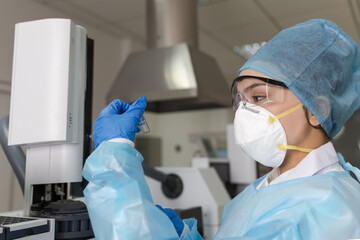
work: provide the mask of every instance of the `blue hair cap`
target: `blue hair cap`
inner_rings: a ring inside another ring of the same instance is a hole
[[[355,41],[339,28],[336,24],[329,20],[319,19],[314,19],[296,25],[282,31],[266,44],[241,67],[238,74],[245,69],[252,69],[265,74],[286,84],[288,87],[304,105],[317,119],[329,137],[334,137],[341,129],[344,124],[360,106],[360,62],[359,49]]]

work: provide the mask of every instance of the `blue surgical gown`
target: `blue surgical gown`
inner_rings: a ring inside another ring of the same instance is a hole
[[[143,170],[141,165],[143,158],[139,152],[127,143],[104,142],[87,158],[83,171],[83,177],[89,182],[84,192],[86,203],[96,240],[168,240],[179,239],[178,235],[170,219],[159,209],[155,206],[148,186],[145,180]],[[202,239],[196,229],[196,219],[189,219],[184,222],[189,226],[190,232],[184,239],[191,240]]]
[[[351,177],[348,171],[343,172],[332,172],[288,181],[264,187],[260,191],[256,191],[256,187],[263,178],[257,180],[225,206],[220,227],[214,239],[218,240],[263,239],[339,239],[360,238],[360,184]],[[90,182],[84,192],[95,235],[97,240],[107,239],[178,239],[175,229],[163,213],[155,207],[148,187],[144,178],[141,163],[143,159],[140,153],[126,143],[117,143],[103,142],[87,160],[82,175]],[[196,222],[192,220],[186,220],[191,232],[181,239],[202,239],[196,228]],[[352,167],[339,156],[340,163],[345,169],[358,170]]]

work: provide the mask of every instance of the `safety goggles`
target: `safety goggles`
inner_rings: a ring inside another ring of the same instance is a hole
[[[239,106],[241,106],[249,110],[254,111],[254,106],[262,106],[266,104],[273,103],[280,103],[284,102],[284,90],[288,87],[283,83],[272,79],[255,76],[249,76],[247,75],[238,77],[234,80],[231,89],[232,94],[233,106],[234,110],[237,110]]]

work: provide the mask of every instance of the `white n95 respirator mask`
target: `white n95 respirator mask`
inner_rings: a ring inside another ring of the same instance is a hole
[[[279,166],[283,163],[287,149],[292,149],[307,152],[309,152],[313,149],[307,149],[289,145],[287,145],[287,140],[285,131],[279,120],[279,119],[300,108],[304,105],[300,104],[278,115],[274,116],[272,113],[260,106],[248,103],[240,103],[237,109],[234,121],[235,141],[249,156],[258,162],[266,166],[275,168]]]

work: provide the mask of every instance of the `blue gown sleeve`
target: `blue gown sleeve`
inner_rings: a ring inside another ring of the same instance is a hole
[[[167,239],[179,239],[178,235],[169,218],[155,206],[148,186],[145,180],[143,170],[141,165],[143,158],[139,152],[127,143],[103,142],[89,157],[86,161],[83,171],[83,177],[89,182],[84,192],[85,198],[96,240],[145,239],[154,239],[158,240]]]

